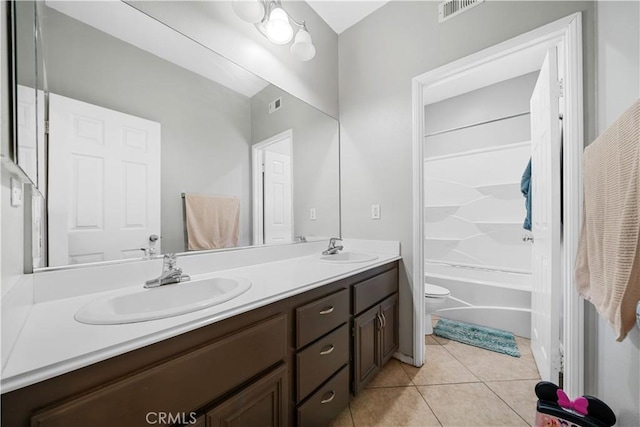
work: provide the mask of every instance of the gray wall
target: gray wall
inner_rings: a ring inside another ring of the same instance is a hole
[[[250,153],[250,102],[249,98],[79,22],[48,8],[44,24],[47,73],[49,90],[54,93],[161,123],[161,218],[162,252],[185,252],[183,212],[180,192],[236,196],[241,198],[240,219],[240,246],[251,244]]]
[[[262,141],[286,130],[292,129],[293,139],[293,193],[294,215],[294,236],[305,236],[312,239],[322,237],[327,238],[339,235],[340,212],[339,207],[339,163],[338,124],[336,120],[274,86],[270,85],[251,98],[251,110],[252,122],[251,139],[254,144]],[[268,114],[268,103],[282,96],[282,107],[272,114]],[[310,207],[316,209],[316,221],[309,220]]]
[[[640,98],[640,2],[598,2],[596,9],[597,99],[597,134],[601,134],[634,102]],[[623,342],[616,342],[616,335],[606,321],[599,317],[591,304],[586,303],[587,322],[585,326],[586,340],[586,350],[585,361],[586,365],[585,388],[587,393],[595,395],[611,406],[618,418],[618,426],[640,426],[640,330],[634,328]]]
[[[1,183],[2,187],[0,197],[0,203],[2,207],[1,224],[1,243],[0,252],[2,257],[0,267],[1,271],[0,286],[0,294],[4,296],[11,286],[19,280],[23,272],[23,226],[24,222],[23,217],[23,206],[17,207],[12,207],[10,203],[11,197],[11,192],[10,175],[3,165],[1,176]]]
[[[305,20],[317,52],[313,60],[306,62],[297,61],[290,53],[290,45],[275,45],[262,36],[253,25],[240,20],[232,9],[230,1],[127,1],[170,26],[193,38],[201,43],[268,81],[334,117],[338,118],[338,37],[305,1],[284,1],[283,6],[297,21]]]
[[[467,125],[495,119],[530,111],[529,101],[537,80],[538,72],[533,72],[425,106],[425,134],[456,128]],[[530,115],[522,116],[428,137],[424,139],[424,156],[429,157],[450,154],[471,150],[522,142],[530,140]]]
[[[412,189],[412,108],[411,79],[418,75],[578,11],[583,11],[586,140],[594,135],[594,43],[593,39],[594,9],[592,2],[566,1],[543,2],[539,1],[486,2],[442,24],[437,23],[437,2],[392,1],[340,35],[339,43],[342,201],[342,232],[345,237],[401,240],[403,262],[400,289],[400,352],[412,355],[412,293],[410,276],[413,268]],[[370,207],[373,202],[381,205],[382,220],[370,221]]]

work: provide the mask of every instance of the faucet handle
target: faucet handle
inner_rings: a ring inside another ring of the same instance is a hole
[[[172,270],[175,268],[177,261],[177,255],[174,253],[168,253],[164,255],[163,260],[164,269],[167,270]]]
[[[334,248],[336,244],[337,241],[342,241],[342,239],[337,237],[332,237],[331,239],[330,237],[329,246],[330,248]]]

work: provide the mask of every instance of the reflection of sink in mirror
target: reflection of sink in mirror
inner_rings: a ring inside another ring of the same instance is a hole
[[[241,295],[251,287],[251,282],[243,278],[234,278],[214,277],[187,282],[150,289],[141,288],[135,292],[102,298],[89,303],[77,311],[74,317],[79,322],[89,324],[117,324],[132,323],[165,318],[200,310],[228,301]]]
[[[49,103],[50,124],[47,179],[48,237],[39,240],[49,242],[48,267],[61,266],[183,252],[189,248],[199,250],[294,242],[294,236],[325,236],[339,233],[338,121],[124,2],[48,2],[40,9]],[[186,239],[182,193],[203,195],[218,199],[205,215],[214,210],[234,233],[222,236],[206,232],[203,245],[191,245],[191,239]],[[253,164],[262,164],[273,176],[265,176],[263,200],[260,184],[251,185],[263,176]],[[317,221],[306,221],[308,206],[323,207]],[[277,191],[282,182],[274,182],[276,174],[287,177],[282,194]],[[228,209],[223,203],[229,199],[238,200],[237,209]],[[280,99],[278,110],[270,114],[269,104]],[[254,208],[254,199],[265,204]],[[149,239],[153,234],[162,237],[156,241]]]
[[[335,263],[359,263],[372,261],[378,258],[378,256],[373,254],[362,253],[356,252],[342,252],[337,254],[331,255],[323,255],[318,258],[320,262]]]

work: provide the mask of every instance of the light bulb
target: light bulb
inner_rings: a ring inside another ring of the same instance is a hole
[[[308,61],[314,58],[316,53],[316,50],[312,42],[310,34],[304,29],[300,29],[296,35],[295,40],[291,48],[291,52],[294,57],[301,61]]]
[[[256,23],[262,20],[264,16],[264,6],[262,2],[258,0],[232,0],[232,7],[234,11],[238,16],[242,20],[249,23]]]
[[[280,7],[275,7],[271,12],[268,22],[266,24],[266,32],[268,37],[273,43],[280,44],[287,44],[292,38],[293,34],[293,30],[289,22],[288,16],[284,10]]]

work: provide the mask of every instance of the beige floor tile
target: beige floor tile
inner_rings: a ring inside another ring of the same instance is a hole
[[[390,359],[384,366],[367,385],[366,388],[386,387],[407,386],[411,386],[412,384],[411,379],[402,367],[403,364],[396,359]]]
[[[537,400],[535,393],[534,388],[539,380],[518,380],[516,381],[511,381],[489,382],[485,384],[492,390],[515,411],[531,425],[535,425],[535,416]]]
[[[329,427],[353,427],[353,422],[351,414],[349,407],[346,407],[329,425]]]
[[[442,345],[446,345],[450,340],[446,338],[438,336],[434,334],[433,336],[435,341],[439,344]]]
[[[509,380],[540,379],[539,374],[533,358],[529,349],[528,344],[524,341],[517,343],[522,355],[520,358],[517,358],[453,341],[446,343],[441,346],[455,356],[458,360],[482,381],[494,381]]]
[[[413,384],[420,385],[443,384],[473,382],[479,382],[478,378],[460,363],[457,359],[441,346],[430,345],[425,348],[425,363],[420,369],[410,365],[403,364],[402,367],[409,376]]]
[[[435,335],[425,335],[425,345],[440,345],[440,344],[436,339]]]
[[[407,426],[440,426],[436,418],[416,388],[412,387],[373,388],[363,390],[350,404],[351,412],[355,427],[376,426],[386,427]]]
[[[443,426],[523,426],[527,425],[518,414],[509,407],[485,385],[481,383],[469,383],[467,384],[458,384],[423,386],[419,386],[418,389],[425,399]]]

